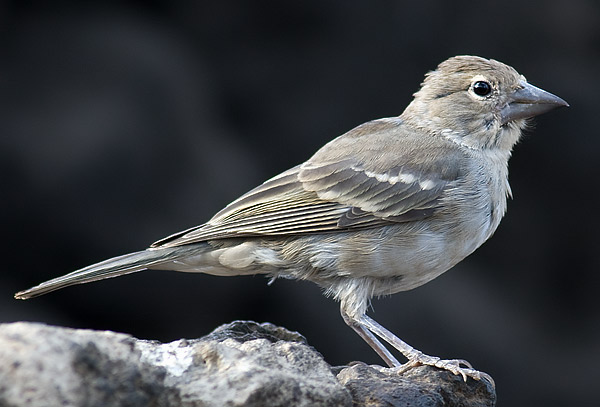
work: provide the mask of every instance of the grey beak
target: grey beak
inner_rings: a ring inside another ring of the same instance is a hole
[[[562,106],[569,106],[568,103],[559,97],[534,86],[522,80],[521,85],[522,87],[512,93],[509,97],[509,102],[501,111],[501,124],[503,125],[511,121],[533,117],[547,112],[555,108]]]

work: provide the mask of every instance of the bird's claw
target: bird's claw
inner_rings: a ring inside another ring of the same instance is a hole
[[[453,359],[447,360],[432,356],[427,355],[420,353],[402,365],[394,369],[399,375],[414,367],[424,365],[436,367],[440,369],[446,370],[456,375],[461,376],[466,383],[468,376],[477,381],[483,380],[488,381],[495,389],[495,382],[489,374],[476,370],[468,361],[461,359]]]

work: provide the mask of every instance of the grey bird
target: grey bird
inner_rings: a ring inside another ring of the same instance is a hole
[[[366,314],[371,298],[412,289],[428,282],[457,264],[492,236],[505,212],[510,191],[508,180],[508,160],[529,118],[568,104],[559,97],[533,86],[513,68],[497,61],[473,56],[455,56],[441,63],[436,70],[429,72],[413,100],[400,116],[367,122],[336,138],[319,149],[309,160],[274,177],[232,202],[206,223],[159,240],[146,250],[117,257],[89,266],[15,294],[15,298],[26,299],[68,286],[114,277],[147,269],[157,269],[205,273],[223,276],[265,274],[272,279],[280,277],[308,280],[316,283],[339,302],[344,321],[373,348],[388,365],[400,371],[423,364],[445,369],[464,378],[492,379],[463,360],[445,360],[424,354],[405,343]],[[380,339],[403,354],[409,361],[401,364],[382,343]]]

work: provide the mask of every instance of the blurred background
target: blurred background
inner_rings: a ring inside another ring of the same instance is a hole
[[[496,378],[499,406],[597,406],[597,382],[600,363],[598,191],[600,138],[597,128],[600,61],[600,3],[595,0],[486,2],[480,1],[375,2],[316,0],[297,2],[261,1],[156,1],[108,1],[2,2],[0,8],[0,155],[3,266],[0,275],[0,322],[27,320],[79,328],[107,329],[163,341],[203,336],[221,324],[237,319],[269,321],[303,333],[332,366],[356,360],[381,364],[376,354],[342,322],[337,304],[323,296],[314,284],[279,280],[269,287],[263,276],[226,278],[195,274],[152,271],[67,289],[25,302],[13,300],[14,292],[105,258],[141,249],[169,234],[204,222],[227,203],[270,177],[309,158],[322,144],[365,121],[401,114],[427,72],[451,55],[473,54],[496,59],[516,67],[532,83],[566,99],[572,106],[543,115],[516,149],[510,165],[514,199],[500,228],[490,241],[449,273],[418,289],[374,302],[373,318],[422,351],[446,358],[464,358]]]

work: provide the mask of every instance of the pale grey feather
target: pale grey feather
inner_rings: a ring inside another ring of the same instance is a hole
[[[206,245],[192,245],[182,248],[169,248],[149,249],[142,251],[127,254],[108,259],[45,282],[29,289],[18,293],[14,296],[19,299],[26,299],[45,294],[68,286],[96,281],[128,274],[161,265],[184,256],[192,256],[206,251]]]
[[[421,139],[419,149],[407,149],[402,147],[409,141],[423,136],[415,133],[397,119],[380,119],[358,127],[330,142],[303,165],[297,166],[266,182],[241,197],[219,212],[206,224],[180,232],[154,243],[152,247],[172,247],[210,240],[240,237],[305,234],[357,229],[422,219],[433,214],[446,187],[456,181],[459,175],[459,161],[465,158],[456,148],[444,155],[438,155],[439,139],[435,145]],[[396,145],[380,143],[382,137],[398,141]],[[360,138],[360,144],[369,147],[357,152],[356,138]]]

